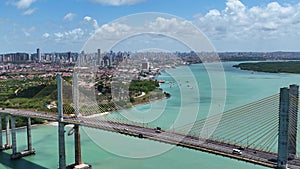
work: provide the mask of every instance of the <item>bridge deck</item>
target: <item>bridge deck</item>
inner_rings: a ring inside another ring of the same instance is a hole
[[[86,117],[81,117],[79,118],[65,118],[63,122],[70,124],[78,124],[82,126],[94,128],[118,133],[143,138],[175,145],[202,151],[215,154],[237,159],[252,163],[274,168],[276,167],[277,154],[249,148],[243,150],[242,155],[232,154],[232,149],[237,147],[233,144],[223,143],[215,140],[196,138],[198,137],[187,136],[179,133],[167,131],[162,131],[158,134],[155,129],[141,126],[138,126],[111,121],[98,120],[96,124],[94,119]],[[39,118],[54,121],[58,121],[57,115],[52,114],[43,112],[39,112],[24,110],[6,109],[0,111],[0,114],[4,114],[18,116],[35,118]],[[291,169],[300,169],[300,159],[297,158],[288,162]]]

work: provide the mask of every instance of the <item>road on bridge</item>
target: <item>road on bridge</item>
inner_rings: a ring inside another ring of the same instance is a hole
[[[65,117],[63,122],[67,124],[78,124],[82,126],[89,127],[122,134],[143,138],[175,145],[202,151],[215,154],[237,159],[273,168],[276,167],[277,154],[249,148],[244,149],[241,155],[235,154],[232,153],[232,150],[238,147],[236,145],[225,143],[215,140],[200,138],[192,136],[189,136],[171,131],[167,131],[161,130],[158,132],[156,128],[152,128],[141,126],[123,123],[114,121],[109,121],[86,117]],[[25,110],[5,109],[0,111],[1,114],[6,114],[16,116],[28,117],[35,118],[39,118],[54,121],[59,121],[57,115],[49,113]],[[288,162],[291,169],[300,169],[300,159],[297,158]]]

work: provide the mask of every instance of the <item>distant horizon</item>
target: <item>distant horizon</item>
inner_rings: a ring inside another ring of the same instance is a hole
[[[286,53],[300,53],[300,51],[213,51],[216,53],[281,53],[279,52]],[[41,50],[42,55],[43,54],[60,53],[66,53],[70,52],[72,53],[76,53],[80,54],[82,52],[80,51],[47,51],[45,52]],[[14,52],[10,52],[0,53],[0,55],[6,54],[19,53],[35,54],[36,52],[37,51],[33,52],[20,51],[16,51]],[[156,53],[153,51],[127,51],[111,50],[114,52],[125,52],[138,53],[142,53],[151,52]],[[165,52],[161,51],[157,51],[157,53],[163,52],[164,53],[177,53],[175,52],[183,53],[187,53],[192,51],[169,51]],[[102,52],[101,50],[101,53],[108,53],[111,51],[105,52],[107,51]],[[201,53],[201,51],[197,51],[197,53]],[[92,54],[90,53],[85,53],[88,54]],[[96,53],[97,51],[93,52]]]

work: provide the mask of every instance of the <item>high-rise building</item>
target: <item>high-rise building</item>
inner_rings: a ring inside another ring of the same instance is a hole
[[[98,49],[97,52],[97,64],[98,66],[102,66],[102,63],[101,65],[102,61],[101,54],[101,49]]]
[[[67,60],[66,58],[67,62],[70,62],[71,64],[72,60],[71,52],[68,52],[67,55]]]
[[[28,61],[31,62],[32,60],[33,55],[31,54],[29,54]]]
[[[114,54],[111,50],[110,52],[109,57],[109,66],[112,67],[113,65],[113,60]]]
[[[40,49],[38,47],[37,50],[37,58],[40,63],[42,61]]]
[[[147,71],[149,71],[150,67],[150,63],[148,62],[143,62],[142,65],[142,70]]]

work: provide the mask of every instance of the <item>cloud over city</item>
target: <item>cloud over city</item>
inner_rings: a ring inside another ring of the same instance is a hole
[[[264,6],[255,6],[248,9],[240,0],[228,0],[226,3],[226,8],[220,11],[214,8],[204,15],[199,14],[195,16],[194,23],[202,30],[211,38],[216,39],[232,38],[236,39],[245,38],[275,38],[279,36],[291,36],[300,29],[300,3],[293,6],[288,4],[282,5],[277,2],[272,2]]]
[[[92,18],[93,17],[87,16],[86,15],[83,19],[86,23],[91,24],[92,24],[95,30],[97,30],[99,28],[97,20]]]
[[[70,13],[72,12],[68,13],[63,17],[63,20],[70,21],[74,20],[72,19],[77,15],[74,13]]]
[[[23,12],[22,15],[31,15],[38,9],[36,8],[31,8],[33,9],[29,9]]]
[[[18,8],[21,9],[28,8],[32,5],[31,4],[35,2],[37,0],[18,0],[18,1],[11,3],[14,5]]]

